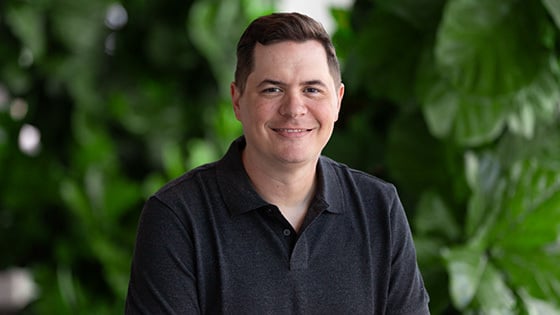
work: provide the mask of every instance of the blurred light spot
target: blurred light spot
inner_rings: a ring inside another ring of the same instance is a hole
[[[26,101],[20,98],[17,98],[12,101],[10,108],[10,116],[11,116],[13,120],[21,120],[27,115],[28,109],[28,105]]]
[[[40,141],[41,135],[39,129],[33,126],[28,124],[24,124],[20,130],[18,142],[19,142],[19,146],[21,151],[31,156],[35,156],[39,153],[41,145]]]
[[[8,104],[10,96],[8,91],[6,87],[2,84],[0,82],[0,112],[8,109]]]
[[[20,66],[25,68],[30,66],[32,65],[34,60],[33,53],[29,48],[23,48],[18,59],[18,62]]]
[[[108,7],[107,12],[106,10],[105,25],[112,30],[117,30],[121,28],[127,24],[128,18],[127,11],[122,5],[118,3],[114,3]]]
[[[115,33],[112,33],[108,35],[105,40],[105,53],[109,55],[113,55],[115,51],[116,47],[116,37]]]
[[[38,288],[30,271],[20,268],[12,268],[0,273],[0,305],[5,309],[17,311],[22,309],[38,296]]]

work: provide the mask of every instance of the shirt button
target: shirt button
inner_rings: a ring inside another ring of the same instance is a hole
[[[284,236],[289,236],[291,235],[291,231],[288,229],[284,229],[283,232]]]

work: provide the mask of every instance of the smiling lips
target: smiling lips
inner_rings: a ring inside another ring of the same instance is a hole
[[[302,136],[313,130],[314,129],[296,128],[273,128],[274,131],[279,134],[284,136],[291,137],[298,136]]]

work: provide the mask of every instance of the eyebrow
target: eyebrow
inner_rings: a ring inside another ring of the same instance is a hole
[[[318,85],[324,87],[328,86],[322,81],[320,80],[308,80],[310,81],[306,81],[301,85]]]
[[[286,84],[280,81],[269,79],[264,79],[264,80],[260,82],[257,86],[257,87],[261,87],[265,85],[286,85]]]
[[[264,80],[260,82],[257,86],[259,87],[270,84],[271,85],[276,85],[283,86],[287,85],[287,84],[281,81],[274,80],[270,79],[264,79]],[[301,83],[300,85],[304,86],[311,85],[317,85],[321,86],[326,87],[326,85],[323,81],[319,80],[309,80]]]

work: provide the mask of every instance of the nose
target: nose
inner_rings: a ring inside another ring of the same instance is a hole
[[[307,113],[307,108],[305,104],[304,96],[299,93],[286,93],[286,94],[279,109],[279,113],[283,116],[292,118],[304,115]]]

